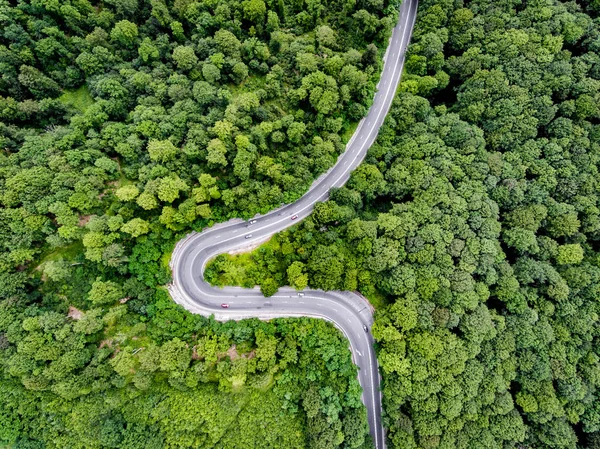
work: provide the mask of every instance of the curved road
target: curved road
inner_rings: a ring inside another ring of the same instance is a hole
[[[360,122],[345,151],[331,169],[315,181],[307,193],[297,201],[263,216],[257,216],[253,224],[237,219],[216,225],[200,233],[192,233],[177,244],[170,263],[174,279],[169,289],[174,300],[189,311],[207,316],[214,315],[217,320],[243,319],[255,317],[261,319],[308,316],[328,320],[344,333],[349,341],[354,362],[359,368],[358,377],[363,390],[363,401],[366,407],[371,434],[377,449],[385,449],[385,433],[381,419],[381,408],[380,377],[372,337],[369,330],[373,322],[373,310],[363,298],[352,292],[326,292],[314,290],[306,290],[300,293],[290,288],[282,288],[273,297],[265,298],[258,289],[244,289],[236,287],[214,288],[204,281],[203,275],[206,264],[212,257],[229,251],[243,249],[269,239],[272,235],[296,223],[310,214],[316,202],[327,200],[330,188],[343,186],[352,172],[363,160],[368,149],[375,140],[392,102],[401,76],[405,54],[415,21],[418,0],[405,0],[400,9],[399,21],[393,31],[384,59],[384,66],[372,105],[366,117]],[[226,309],[221,307],[222,302],[231,305]],[[297,214],[297,220],[290,219]]]

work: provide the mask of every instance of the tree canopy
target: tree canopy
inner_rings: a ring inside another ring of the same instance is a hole
[[[347,345],[331,326],[309,320],[220,324],[195,317],[175,306],[162,287],[170,281],[168,261],[175,242],[190,232],[232,217],[249,217],[298,198],[318,175],[330,168],[344,147],[344,136],[370,104],[379,75],[382,55],[398,12],[398,0],[350,3],[340,0],[278,1],[147,0],[0,0],[0,315],[0,447],[105,448],[370,447],[365,413]],[[369,31],[356,31],[364,19],[354,13],[369,8]],[[297,289],[308,282],[301,269],[296,276]],[[264,285],[266,293],[279,287],[275,279]],[[565,260],[577,255],[567,250]]]
[[[237,283],[250,286],[272,279],[293,286],[301,274],[313,288],[359,290],[378,307],[373,330],[383,377],[383,398],[389,447],[401,449],[466,448],[597,448],[600,438],[598,383],[600,368],[597,291],[600,286],[599,237],[600,60],[598,5],[594,2],[521,2],[422,0],[405,70],[395,102],[363,164],[353,173],[346,187],[332,190],[329,201],[316,206],[311,216],[243,259],[220,256],[206,272],[214,284]],[[368,12],[356,12],[368,30]]]

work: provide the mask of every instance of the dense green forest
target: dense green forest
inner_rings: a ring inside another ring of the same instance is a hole
[[[260,284],[268,294],[271,284],[361,291],[378,305],[373,333],[377,341],[390,449],[467,448],[600,448],[600,198],[600,4],[596,1],[570,1],[422,0],[402,83],[390,113],[376,143],[345,187],[332,192],[330,201],[318,205],[311,217],[248,256],[217,258],[206,275],[215,283]]]
[[[381,68],[381,56],[399,11],[396,0],[102,0],[0,0],[0,405],[0,446],[19,448],[367,448],[371,446],[360,388],[345,340],[330,324],[312,320],[249,321],[222,324],[192,315],[175,305],[162,287],[170,281],[168,261],[175,242],[189,231],[235,216],[248,217],[299,197],[315,177],[332,165],[354,127],[369,106]]]

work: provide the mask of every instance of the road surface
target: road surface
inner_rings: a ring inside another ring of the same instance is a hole
[[[361,121],[343,153],[333,167],[315,181],[307,193],[297,201],[263,216],[257,216],[254,224],[237,219],[213,226],[201,233],[190,234],[177,244],[171,260],[173,282],[169,288],[173,299],[189,311],[207,316],[214,315],[217,320],[235,320],[249,318],[270,319],[278,317],[315,317],[330,321],[348,337],[354,362],[359,368],[358,377],[363,390],[363,401],[366,406],[371,435],[377,449],[385,449],[385,432],[381,419],[380,377],[370,329],[373,322],[373,310],[363,298],[352,292],[326,292],[314,290],[306,290],[300,293],[290,288],[283,288],[271,298],[265,298],[258,289],[244,289],[236,287],[214,288],[204,281],[203,274],[207,262],[215,256],[229,251],[243,249],[267,240],[273,235],[297,223],[311,213],[316,202],[327,200],[329,189],[343,186],[352,172],[363,160],[368,149],[375,140],[392,102],[401,76],[405,54],[415,22],[418,0],[405,0],[400,9],[399,20],[393,31],[384,59],[384,65],[373,103],[367,115]],[[222,302],[230,305],[227,309],[221,307]]]

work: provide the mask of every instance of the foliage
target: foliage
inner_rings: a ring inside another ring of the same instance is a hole
[[[236,323],[220,323],[189,314],[173,304],[166,295],[157,294],[135,282],[129,282],[123,287],[129,295],[127,305],[90,309],[75,320],[55,311],[42,309],[24,299],[5,300],[0,307],[2,325],[0,359],[4,372],[0,400],[3,419],[0,436],[6,444],[42,444],[48,447],[121,447],[125,448],[200,447],[238,448],[250,445],[259,448],[284,447],[317,447],[307,440],[306,429],[335,427],[341,440],[356,447],[364,443],[368,429],[356,382],[356,372],[343,337],[330,325],[317,319],[278,320],[268,323],[252,320]],[[95,281],[89,300],[103,305],[108,300],[96,301],[94,295],[103,292],[115,299],[110,286]],[[317,391],[317,397],[309,400],[305,391]],[[9,322],[20,322],[20,326],[5,327]],[[104,338],[98,347],[97,335]]]
[[[389,448],[559,448],[596,447],[600,428],[598,388],[600,365],[597,292],[600,287],[598,169],[600,84],[597,7],[591,2],[517,2],[422,0],[400,90],[391,111],[364,163],[353,173],[346,187],[332,191],[328,202],[318,205],[309,219],[277,236],[278,246],[259,247],[242,265],[245,285],[260,284],[265,278],[292,285],[300,272],[307,274],[309,285],[316,288],[359,290],[365,294],[384,293],[388,304],[378,310],[372,330],[383,375],[383,392]],[[241,267],[236,260],[216,259],[208,270],[213,279],[224,282]],[[360,12],[366,27],[370,18]]]
[[[368,447],[366,422],[346,344],[329,327],[308,322],[224,324],[199,319],[176,308],[160,286],[171,281],[165,258],[182,235],[234,216],[248,217],[299,197],[316,177],[331,166],[344,146],[338,133],[351,129],[370,103],[380,71],[380,56],[397,16],[397,0],[351,3],[338,0],[292,1],[105,0],[97,3],[84,0],[0,0],[0,123],[2,150],[0,165],[0,445],[55,448],[166,447],[317,447]],[[369,32],[357,32],[357,24],[366,18],[354,13],[369,8]],[[234,345],[242,345],[241,358],[226,352]],[[262,284],[268,293],[277,289],[277,279]],[[230,430],[235,418],[242,427]],[[307,281],[298,274],[297,287]],[[314,335],[330,345],[323,348]]]
[[[86,111],[88,107],[92,105],[94,101],[89,92],[86,86],[82,86],[77,89],[69,89],[65,90],[63,94],[59,98],[59,100],[68,106],[72,107],[82,113]]]

